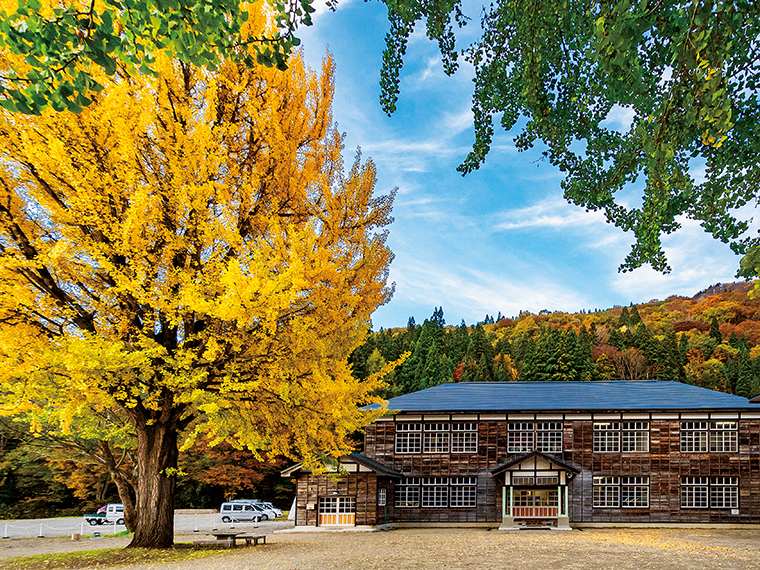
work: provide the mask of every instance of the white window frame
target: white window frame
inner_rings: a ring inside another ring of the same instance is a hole
[[[561,453],[563,450],[563,442],[564,426],[563,422],[536,422],[536,431],[535,440],[536,450],[547,453]]]
[[[379,489],[378,490],[378,499],[377,503],[379,507],[385,507],[387,504],[387,492],[385,488],[381,488]]]
[[[421,508],[439,508],[448,507],[448,494],[449,496],[448,478],[444,477],[428,477],[422,479]]]
[[[619,508],[620,504],[620,478],[608,476],[595,476],[593,479],[593,497],[592,508]]]
[[[622,508],[649,508],[649,490],[650,480],[648,476],[636,476],[632,477],[621,477],[621,504]]]
[[[477,453],[478,439],[478,423],[451,423],[451,453]]]
[[[709,508],[709,477],[681,477],[680,492],[680,499],[681,509],[705,509]]]
[[[721,476],[710,478],[710,509],[739,509],[739,484],[738,477],[728,477]]]
[[[633,422],[622,422],[622,428],[621,449],[622,453],[640,452],[644,453],[649,452],[649,440],[650,426],[648,421],[635,421]]]
[[[533,451],[535,448],[535,426],[534,422],[528,422],[510,421],[508,424],[508,453],[521,453]]]
[[[683,453],[707,453],[709,449],[709,422],[705,421],[680,421],[680,451]]]
[[[712,421],[710,427],[710,452],[722,453],[723,452],[738,452],[738,421]]]
[[[420,505],[420,478],[404,478],[395,486],[395,507],[400,508],[418,508]]]
[[[472,508],[476,507],[477,499],[477,477],[449,477],[450,487],[450,507],[455,508]]]
[[[408,454],[421,453],[422,449],[422,423],[397,423],[395,427],[396,431],[395,438],[395,445],[394,449],[396,454]]]
[[[593,423],[593,453],[616,453],[620,452],[620,421],[598,421]]]
[[[423,453],[449,453],[450,449],[450,426],[446,423],[425,423],[423,426]]]

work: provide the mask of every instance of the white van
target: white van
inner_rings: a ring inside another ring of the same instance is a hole
[[[268,516],[254,505],[249,503],[235,502],[222,503],[220,510],[220,515],[223,523],[227,523],[235,521],[252,521],[259,522],[268,520]]]

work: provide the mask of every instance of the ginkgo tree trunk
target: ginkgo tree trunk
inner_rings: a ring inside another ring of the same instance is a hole
[[[384,243],[394,194],[374,196],[375,168],[358,157],[347,173],[342,163],[342,137],[332,124],[333,62],[327,56],[320,74],[306,69],[300,56],[292,58],[287,71],[222,62],[215,72],[168,60],[158,60],[158,77],[118,74],[102,78],[106,87],[81,114],[46,113],[39,117],[0,114],[0,413],[21,416],[35,429],[82,434],[81,420],[97,409],[126,415],[136,438],[135,532],[131,547],[167,547],[173,543],[173,505],[179,445],[199,435],[271,455],[282,454],[315,466],[324,454],[336,456],[350,449],[350,435],[383,412],[361,410],[381,383],[379,374],[361,382],[352,377],[345,360],[365,336],[372,311],[389,299],[388,268],[393,255]],[[264,16],[252,13],[250,26],[266,26]]]

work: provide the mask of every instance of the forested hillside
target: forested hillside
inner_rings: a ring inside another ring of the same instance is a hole
[[[351,355],[354,376],[362,379],[408,351],[409,357],[390,377],[383,396],[392,397],[447,382],[490,381],[582,381],[653,378],[683,382],[748,397],[760,394],[760,300],[748,297],[753,284],[745,282],[713,286],[692,297],[671,296],[667,300],[589,312],[572,313],[542,311],[537,314],[523,312],[512,318],[486,315],[484,321],[471,326],[463,322],[457,326],[446,325],[443,308],[435,308],[432,315],[419,326],[411,317],[406,327],[370,333],[364,344]]]

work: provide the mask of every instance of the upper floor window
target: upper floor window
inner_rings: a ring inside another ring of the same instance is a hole
[[[558,453],[562,451],[563,435],[563,426],[562,422],[509,422],[508,427],[508,452],[513,453],[529,452],[535,450],[550,453]]]
[[[738,423],[734,421],[682,421],[680,427],[680,451],[686,453],[727,452],[736,452],[738,448]]]
[[[531,422],[509,422],[508,427],[508,452],[525,452],[534,450],[534,424]]]
[[[608,422],[594,422],[593,427],[593,451],[601,453],[634,452],[649,452],[649,422],[636,421],[630,422],[606,421]]]
[[[649,422],[623,422],[622,427],[622,452],[649,452]]]
[[[593,451],[605,453],[616,452],[620,452],[620,422],[595,422],[593,425]]]
[[[399,454],[406,453],[420,453],[422,449],[422,424],[416,423],[400,423],[396,424],[395,447],[395,453]]]
[[[562,422],[538,422],[536,425],[536,450],[549,453],[558,453],[562,452],[563,442],[563,426]]]
[[[395,453],[400,454],[423,453],[476,453],[478,442],[478,423],[461,423],[396,423]]]
[[[710,437],[710,452],[736,452],[738,449],[738,430],[736,421],[716,421],[711,422]]]
[[[477,446],[478,436],[476,423],[453,423],[451,426],[451,453],[477,453]]]
[[[431,423],[429,424],[424,424],[423,452],[428,453],[449,453],[449,425],[444,423]]]

